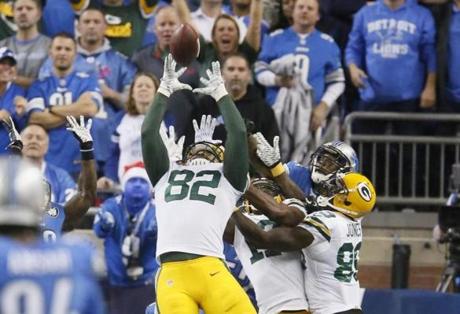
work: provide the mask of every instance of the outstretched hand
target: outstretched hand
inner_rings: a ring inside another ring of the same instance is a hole
[[[187,84],[181,83],[178,78],[186,71],[186,68],[184,67],[176,71],[176,62],[173,58],[171,54],[168,54],[165,59],[164,64],[164,70],[160,85],[158,89],[158,92],[168,97],[176,91],[184,89],[188,90],[192,90],[191,86]]]
[[[195,143],[202,142],[207,142],[215,144],[220,144],[223,142],[220,140],[213,140],[213,136],[215,128],[217,124],[217,120],[210,115],[202,115],[200,124],[199,127],[197,122],[194,118],[193,121],[193,125],[195,133]]]
[[[75,137],[80,143],[81,148],[92,149],[93,139],[90,132],[92,124],[92,119],[88,119],[86,124],[83,116],[80,116],[80,122],[78,123],[76,118],[72,116],[67,116],[66,118],[70,126],[65,129],[72,132]]]
[[[184,140],[185,142],[185,136],[182,136],[176,143],[175,138],[175,131],[174,126],[170,126],[169,129],[169,136],[166,127],[162,122],[159,132],[162,139],[167,149],[170,161],[177,161],[182,159]]]
[[[217,101],[218,101],[223,97],[228,94],[225,87],[224,81],[221,74],[220,65],[221,64],[218,61],[212,62],[212,71],[208,69],[206,73],[208,77],[207,79],[203,77],[200,78],[200,82],[205,86],[200,88],[196,88],[192,91],[195,93],[200,93],[208,95],[212,97]]]

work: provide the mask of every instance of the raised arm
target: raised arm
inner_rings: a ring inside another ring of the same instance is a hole
[[[257,52],[260,50],[261,36],[261,29],[263,10],[263,0],[251,0],[250,17],[250,22],[248,26],[247,33],[245,39],[248,44]]]
[[[289,227],[276,227],[269,231],[264,231],[242,213],[238,210],[233,213],[232,216],[238,228],[244,236],[248,243],[256,248],[265,249],[270,249],[280,251],[293,251],[301,249],[311,244],[314,239],[312,234],[303,228],[297,227],[293,228]]]
[[[221,75],[219,62],[217,61],[212,63],[212,72],[208,68],[207,72],[209,79],[202,78],[200,79],[205,87],[195,89],[193,91],[209,95],[215,99],[225,122],[225,128],[227,132],[227,139],[225,148],[224,163],[224,175],[234,188],[240,191],[244,191],[247,183],[247,174],[249,169],[246,127],[244,122],[232,99],[228,94],[225,88],[224,81]]]
[[[142,125],[142,150],[144,163],[152,185],[155,186],[159,179],[169,170],[169,161],[168,152],[159,133],[160,128],[167,106],[167,100],[173,92],[183,89],[187,89],[191,90],[191,86],[179,82],[178,77],[184,73],[186,69],[183,68],[176,72],[176,63],[173,59],[170,53],[165,59],[163,76],[157,93],[152,104],[149,109]]]
[[[83,116],[80,116],[80,124],[74,117],[68,116],[67,120],[70,126],[67,129],[72,132],[80,143],[80,147],[82,163],[81,172],[78,181],[78,188],[77,193],[64,205],[65,215],[65,219],[63,225],[63,231],[69,231],[75,228],[91,206],[94,206],[96,199],[96,192],[97,178],[94,157],[93,141],[90,132],[92,120],[88,120],[86,126]]]
[[[301,211],[298,207],[276,202],[273,197],[251,185],[248,189],[245,194],[245,198],[255,207],[272,220],[284,226],[293,227],[297,226],[305,217],[305,212]]]

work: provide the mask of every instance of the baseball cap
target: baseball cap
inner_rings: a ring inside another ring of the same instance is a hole
[[[0,60],[2,60],[7,58],[11,60],[12,60],[13,64],[14,65],[18,64],[17,63],[14,53],[9,48],[5,47],[1,47],[0,50]]]

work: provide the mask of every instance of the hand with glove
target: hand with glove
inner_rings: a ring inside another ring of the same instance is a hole
[[[201,88],[196,88],[192,91],[195,93],[200,93],[208,95],[214,98],[216,102],[220,100],[223,97],[228,94],[225,87],[224,81],[221,74],[220,67],[220,63],[218,61],[212,62],[212,71],[208,69],[206,72],[208,77],[208,79],[201,77],[200,82],[205,86]]]
[[[89,160],[94,159],[93,148],[93,140],[90,131],[92,124],[92,119],[88,119],[88,120],[85,126],[85,121],[83,116],[80,116],[80,123],[78,123],[75,117],[71,116],[66,117],[69,125],[66,129],[69,131],[73,132],[73,134],[80,144],[80,149],[82,156],[82,160]]]
[[[182,160],[183,151],[183,147],[185,139],[185,136],[180,137],[176,144],[175,137],[175,130],[174,126],[170,126],[169,129],[169,135],[168,137],[166,126],[162,123],[159,131],[162,139],[167,149],[170,161],[175,161]]]
[[[20,154],[22,150],[23,146],[22,140],[20,135],[15,127],[14,123],[11,117],[9,117],[6,119],[1,120],[2,123],[6,130],[7,130],[10,142],[8,146],[7,145],[7,149],[10,149],[13,153]]]
[[[277,177],[285,172],[285,169],[281,161],[279,143],[279,136],[275,136],[273,140],[273,147],[271,146],[262,134],[259,132],[254,135],[257,141],[257,148],[256,152],[259,159],[269,168],[271,173],[273,177]]]
[[[115,220],[113,216],[110,212],[104,210],[100,210],[97,214],[97,219],[99,219],[100,225],[103,230],[107,232],[111,230],[115,225]]]
[[[217,122],[217,120],[210,115],[202,115],[200,125],[199,127],[197,122],[194,118],[193,121],[193,125],[195,133],[195,143],[202,142],[207,142],[215,144],[220,144],[223,142],[220,140],[214,140],[212,139]]]
[[[169,96],[176,91],[184,89],[188,90],[192,90],[191,86],[187,84],[181,83],[178,78],[186,71],[185,67],[180,69],[176,72],[176,62],[173,58],[171,54],[168,54],[165,59],[164,64],[164,70],[160,85],[157,91],[167,97],[171,97]]]

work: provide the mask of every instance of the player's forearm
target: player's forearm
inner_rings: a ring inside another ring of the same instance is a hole
[[[237,227],[243,235],[247,242],[252,246],[263,249],[264,248],[270,248],[267,239],[267,233],[264,231],[252,221],[245,216],[242,212],[238,210],[233,213],[232,218],[234,220]]]
[[[78,192],[67,202],[65,206],[66,218],[64,222],[64,230],[71,230],[75,228],[91,206],[94,206],[96,199],[97,179],[95,162],[93,158],[89,160],[82,160],[82,167],[78,182]]]
[[[248,189],[245,194],[245,198],[249,200],[249,202],[264,214],[271,220],[276,222],[281,225],[286,226],[296,226],[303,220],[304,216],[298,209],[291,207],[281,203],[277,203],[274,198],[267,194],[259,190],[251,185]]]
[[[65,118],[54,114],[49,112],[50,111],[46,110],[41,112],[37,111],[31,113],[28,123],[31,124],[36,124],[40,125],[46,129],[50,129],[58,127],[64,124],[65,122]]]
[[[300,200],[305,200],[306,196],[300,188],[291,180],[286,172],[284,172],[284,173],[274,178],[274,180],[281,188],[283,192],[287,198],[294,198]]]
[[[240,191],[243,191],[246,186],[248,169],[249,168],[248,159],[249,161],[248,155],[247,138],[246,127],[240,114],[230,96],[226,95],[219,100],[217,104],[224,119],[227,136],[226,147],[224,159],[224,175],[234,187]]]
[[[168,171],[169,165],[169,160],[168,153],[159,133],[160,126],[167,108],[167,103],[168,97],[167,97],[159,92],[156,95],[153,102],[148,111],[142,125],[142,150],[144,163],[151,182],[153,186],[157,183],[160,178]]]

